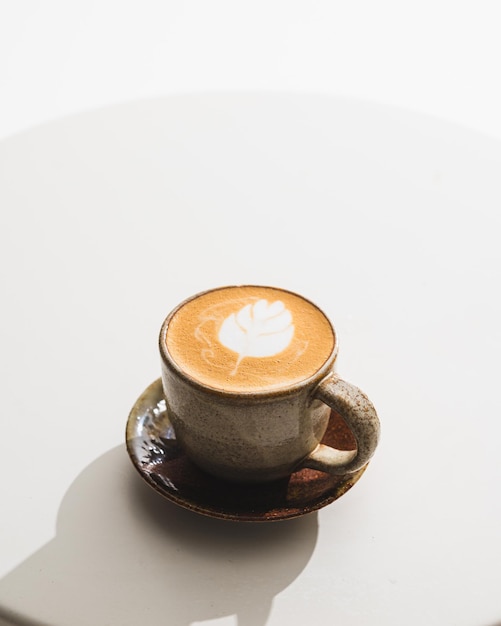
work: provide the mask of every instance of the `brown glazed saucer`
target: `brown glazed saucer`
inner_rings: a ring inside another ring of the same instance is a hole
[[[128,453],[135,467],[144,480],[164,497],[187,509],[216,518],[238,521],[276,521],[298,517],[324,507],[343,495],[358,481],[367,466],[352,474],[334,476],[311,469],[303,469],[282,480],[266,483],[247,485],[230,483],[213,477],[201,470],[188,459],[177,443],[175,433],[167,415],[161,380],[158,379],[148,387],[138,399],[130,412],[126,429],[126,444]],[[356,445],[352,433],[337,413],[332,412],[328,428],[322,442],[341,450],[354,449]]]

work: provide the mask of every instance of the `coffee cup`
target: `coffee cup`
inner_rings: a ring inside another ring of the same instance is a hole
[[[193,463],[212,475],[229,481],[247,483],[278,480],[304,467],[340,475],[356,472],[368,463],[378,445],[379,421],[373,404],[361,390],[338,377],[333,369],[338,349],[337,339],[333,326],[323,312],[306,298],[286,290],[272,287],[248,285],[223,287],[200,293],[184,301],[169,314],[161,328],[159,342],[162,367],[162,382],[168,414],[179,443]],[[332,410],[339,414],[353,433],[357,445],[355,450],[341,451],[321,444]]]

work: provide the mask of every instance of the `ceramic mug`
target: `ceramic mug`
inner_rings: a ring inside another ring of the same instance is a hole
[[[182,303],[168,315],[161,328],[159,342],[162,365],[162,380],[167,409],[178,441],[189,458],[202,469],[220,478],[238,482],[265,482],[285,477],[302,468],[311,468],[334,474],[352,473],[366,465],[376,449],[379,435],[379,421],[373,405],[360,389],[340,379],[333,371],[338,346],[334,328],[323,312],[307,299],[286,290],[259,286],[231,286],[200,293]],[[352,451],[340,451],[320,443],[328,425],[331,409],[341,415],[353,433],[358,447]]]

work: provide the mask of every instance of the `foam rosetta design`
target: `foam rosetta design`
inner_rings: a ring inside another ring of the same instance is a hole
[[[290,344],[294,335],[294,327],[291,313],[280,300],[275,301],[270,304],[266,299],[259,299],[255,303],[246,305],[236,312],[232,313],[224,319],[218,334],[218,340],[225,347],[238,354],[237,363],[230,374],[235,375],[242,360],[247,357],[261,358],[274,356],[287,348]]]
[[[266,392],[290,387],[308,380],[332,358],[335,348],[335,338],[331,324],[322,312],[315,305],[298,295],[278,288],[248,285],[217,288],[197,295],[181,304],[167,319],[162,328],[161,349],[167,360],[173,362],[177,369],[204,386],[230,393]]]

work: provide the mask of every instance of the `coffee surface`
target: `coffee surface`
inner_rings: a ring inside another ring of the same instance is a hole
[[[316,306],[296,294],[269,287],[243,286],[221,288],[199,295],[180,306],[171,317],[162,340],[173,361],[188,376],[209,387],[231,392],[246,392],[270,390],[286,386],[308,379],[320,369],[332,353],[335,343],[334,333],[330,322]]]

